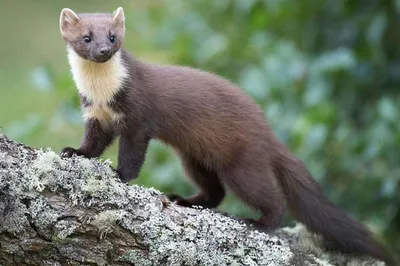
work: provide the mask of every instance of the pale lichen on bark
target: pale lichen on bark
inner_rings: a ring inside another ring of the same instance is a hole
[[[313,243],[314,236],[302,228],[294,230],[284,229],[270,235],[253,230],[233,219],[209,210],[183,208],[170,203],[159,191],[134,185],[130,186],[120,183],[108,163],[76,157],[62,160],[54,151],[39,151],[14,142],[0,133],[0,265],[7,265],[196,265],[335,265],[330,263],[350,261],[349,257],[322,253]],[[314,248],[312,253],[299,244],[299,232],[303,232],[310,241],[306,246]]]

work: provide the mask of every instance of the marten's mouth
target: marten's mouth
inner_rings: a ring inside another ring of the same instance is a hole
[[[104,63],[108,61],[111,57],[112,56],[100,56],[102,57],[97,57],[91,58],[91,61],[98,63]]]
[[[112,54],[108,54],[110,55],[100,55],[90,56],[89,59],[90,60],[97,63],[104,63],[108,61],[112,56]]]

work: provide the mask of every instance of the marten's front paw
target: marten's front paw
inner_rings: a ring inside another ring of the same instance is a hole
[[[121,182],[123,183],[127,183],[134,178],[132,176],[128,171],[123,170],[125,169],[117,168],[116,171]]]
[[[171,201],[172,201],[172,202],[177,200],[179,199],[183,199],[182,197],[176,194],[172,193],[168,194],[166,194],[167,198]]]
[[[73,156],[74,155],[80,156],[83,155],[81,151],[79,149],[75,149],[70,147],[66,147],[62,149],[60,153],[60,156],[64,158],[69,158]]]
[[[166,195],[171,202],[175,202],[177,205],[185,207],[192,207],[193,205],[193,204],[184,198],[176,194],[168,194]]]

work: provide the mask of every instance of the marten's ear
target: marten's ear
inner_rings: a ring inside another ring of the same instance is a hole
[[[80,19],[76,13],[72,10],[68,8],[63,8],[60,15],[60,30],[62,34],[70,27],[74,25],[79,22]]]
[[[112,15],[113,21],[115,21],[116,25],[118,25],[124,27],[125,23],[125,18],[124,11],[122,7],[120,7],[114,11]]]

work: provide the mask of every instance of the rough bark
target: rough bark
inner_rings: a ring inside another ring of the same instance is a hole
[[[128,186],[119,182],[108,163],[76,157],[68,159],[62,159],[52,151],[36,150],[10,140],[5,136],[0,134],[0,265],[7,265],[199,265],[346,265],[350,262],[358,266],[361,261],[338,254],[324,253],[319,244],[319,238],[311,234],[300,225],[293,228],[285,228],[270,234],[260,233],[224,215],[207,210],[183,208],[170,203],[159,191],[134,185]],[[381,265],[377,262],[365,260],[363,265]]]

